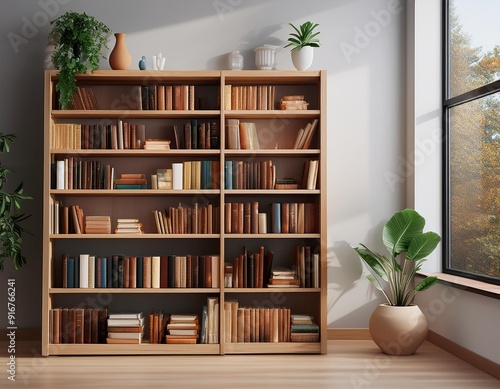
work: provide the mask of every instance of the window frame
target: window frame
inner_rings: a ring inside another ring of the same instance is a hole
[[[451,267],[451,235],[450,178],[450,126],[449,115],[451,109],[458,106],[484,97],[495,93],[500,92],[500,79],[491,83],[450,98],[449,95],[450,66],[449,49],[449,4],[450,0],[443,0],[442,24],[443,28],[442,33],[442,91],[443,100],[442,107],[443,149],[443,211],[442,268],[443,273],[454,275],[475,280],[497,285],[500,285],[500,279],[481,274],[472,273],[461,270],[455,269]]]

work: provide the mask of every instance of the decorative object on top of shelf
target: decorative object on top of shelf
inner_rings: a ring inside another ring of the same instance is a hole
[[[166,59],[161,52],[158,55],[154,56],[153,57],[153,70],[163,70],[164,68],[165,63]]]
[[[0,271],[4,271],[4,264],[5,260],[10,258],[16,270],[26,264],[26,259],[22,254],[22,233],[26,232],[20,223],[32,215],[18,213],[21,207],[21,200],[33,199],[29,196],[23,195],[23,182],[21,182],[13,192],[7,192],[3,190],[7,180],[7,175],[13,171],[0,165],[0,192],[1,196],[0,211]],[[11,143],[12,143],[16,135],[0,133],[0,152],[9,152]]]
[[[276,68],[276,51],[277,47],[272,45],[265,44],[264,46],[258,47],[254,49],[255,53],[255,64],[258,70],[271,70]]]
[[[229,69],[234,70],[242,70],[243,68],[243,63],[244,59],[242,55],[241,55],[239,51],[232,51],[228,56],[228,65]]]
[[[147,65],[146,62],[146,58],[147,57],[143,56],[142,57],[138,64],[140,70],[146,70]]]
[[[370,318],[369,327],[372,338],[384,353],[394,355],[409,355],[414,353],[425,339],[428,329],[426,318],[418,306],[413,304],[414,298],[417,293],[427,289],[437,281],[437,277],[428,276],[415,287],[413,283],[416,273],[420,270],[428,255],[432,253],[442,239],[436,232],[422,232],[426,221],[417,211],[410,209],[405,209],[394,214],[384,226],[382,235],[383,241],[390,254],[390,258],[372,251],[362,244],[354,249],[367,267],[371,274],[367,277],[385,296],[387,303],[378,305]],[[384,290],[381,280],[389,284],[389,291]]]
[[[114,35],[116,39],[115,45],[109,56],[109,64],[113,70],[128,70],[130,67],[132,59],[131,55],[126,45],[125,39],[126,33],[115,33]]]
[[[107,47],[107,41],[110,33],[110,29],[106,25],[85,13],[81,14],[73,11],[69,11],[52,21],[53,28],[48,36],[49,43],[53,44],[55,47],[52,57],[52,61],[55,68],[60,70],[59,75],[59,80],[55,88],[59,93],[59,101],[62,109],[69,109],[73,101],[73,95],[77,90],[75,75],[84,73],[98,69],[100,58],[106,58],[101,54],[102,47]]]
[[[314,32],[315,28],[320,25],[307,21],[298,28],[291,23],[288,24],[296,31],[291,33],[287,41],[290,42],[283,47],[292,47],[291,52],[292,61],[297,70],[307,70],[312,65],[313,57],[313,48],[321,46],[317,35],[321,32]]]

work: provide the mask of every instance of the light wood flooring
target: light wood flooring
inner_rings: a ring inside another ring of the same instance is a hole
[[[474,389],[500,388],[500,381],[470,365],[427,341],[421,347],[415,355],[403,357],[391,357],[381,353],[371,340],[328,340],[328,355],[237,355],[215,356],[64,356],[41,357],[39,342],[19,342],[16,346],[16,383],[8,381],[6,372],[7,346],[5,342],[0,342],[1,358],[0,388],[61,389],[100,388],[106,389],[149,388],[189,389],[240,388],[298,388],[302,389],[341,388],[425,389],[434,388]]]

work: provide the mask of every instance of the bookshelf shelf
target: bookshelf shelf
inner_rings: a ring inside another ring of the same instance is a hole
[[[326,353],[327,310],[326,135],[326,71],[121,71],[101,70],[78,76],[74,109],[60,111],[55,87],[59,71],[47,70],[45,74],[43,219],[45,225],[43,238],[42,355],[193,355]],[[208,323],[195,344],[149,344],[154,311],[169,314],[196,314],[201,323]],[[103,316],[119,312],[144,312],[144,336],[140,344],[107,344]],[[248,324],[228,316],[229,310],[247,315],[255,311],[254,333],[258,314],[264,328],[279,332],[280,342],[226,342],[229,330],[248,331]],[[98,340],[93,343],[76,343],[79,325],[90,321],[76,321],[76,308],[85,307],[85,314],[98,315]],[[291,336],[292,315],[309,316],[319,328],[319,334],[308,338]],[[115,231],[119,219],[140,220],[142,233],[94,233]],[[270,233],[277,204],[283,205],[280,223],[302,233]],[[146,185],[116,190],[116,179],[132,173]],[[282,110],[282,99],[302,95],[308,109]],[[284,287],[278,274],[283,268],[292,272],[301,287]],[[144,149],[145,140],[170,140],[170,149]],[[245,149],[249,134],[247,123],[255,128],[253,141],[259,140],[256,149]],[[173,174],[177,177],[160,181],[162,189],[152,189],[153,177]],[[238,144],[234,144],[229,124],[241,123]],[[258,214],[266,216],[268,226],[256,224]],[[156,264],[136,265],[150,257]],[[87,228],[85,221],[95,221],[94,227]],[[267,316],[266,307],[272,311],[273,319]],[[182,186],[173,185],[180,177]]]
[[[102,293],[125,294],[197,294],[220,293],[220,288],[50,288],[49,292],[53,294],[93,294]]]
[[[220,194],[220,190],[209,189],[197,190],[189,190],[185,189],[181,190],[168,190],[146,189],[114,189],[110,190],[102,189],[94,189],[82,190],[80,189],[64,190],[50,189],[50,194],[54,195],[77,196],[121,196],[145,197],[152,196],[191,196],[196,195],[215,196]]]
[[[120,118],[133,119],[164,119],[193,117],[202,118],[219,118],[220,114],[220,110],[180,110],[158,111],[128,110],[54,110],[52,113],[52,119],[83,119],[87,118],[96,119],[116,119]]]
[[[153,233],[131,234],[123,233],[121,234],[51,234],[50,237],[52,239],[182,239],[186,240],[195,239],[219,239],[221,235],[217,234],[163,234]]]

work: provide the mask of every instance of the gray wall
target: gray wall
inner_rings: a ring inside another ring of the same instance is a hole
[[[290,31],[287,22],[300,23],[311,20],[320,24],[321,47],[315,51],[313,68],[328,70],[328,180],[329,206],[327,210],[329,231],[328,322],[330,327],[345,328],[365,328],[374,306],[380,301],[378,296],[361,276],[361,265],[348,245],[363,242],[376,247],[381,245],[380,239],[381,227],[388,216],[405,206],[405,180],[391,180],[405,154],[405,19],[404,2],[381,0],[308,0],[245,1],[241,0],[137,1],[20,0],[3,3],[0,15],[0,48],[3,56],[0,66],[2,91],[0,98],[0,131],[16,133],[18,137],[11,153],[2,158],[2,163],[16,170],[10,181],[24,180],[27,194],[35,198],[25,204],[25,211],[34,214],[26,225],[34,234],[25,238],[25,253],[28,258],[28,266],[17,272],[10,267],[0,275],[0,288],[6,288],[6,278],[15,278],[17,287],[17,325],[21,328],[40,327],[41,296],[42,207],[43,76],[49,20],[69,10],[84,11],[104,22],[115,32],[125,32],[134,68],[142,55],[151,56],[161,51],[167,58],[166,69],[224,69],[227,52],[240,49],[245,58],[244,69],[255,69],[253,49],[266,43],[283,45]],[[278,52],[277,61],[279,69],[293,69],[288,49]],[[1,328],[6,328],[6,315],[0,315]],[[115,42],[113,37],[109,43],[110,50]],[[110,68],[104,60],[101,68]]]

